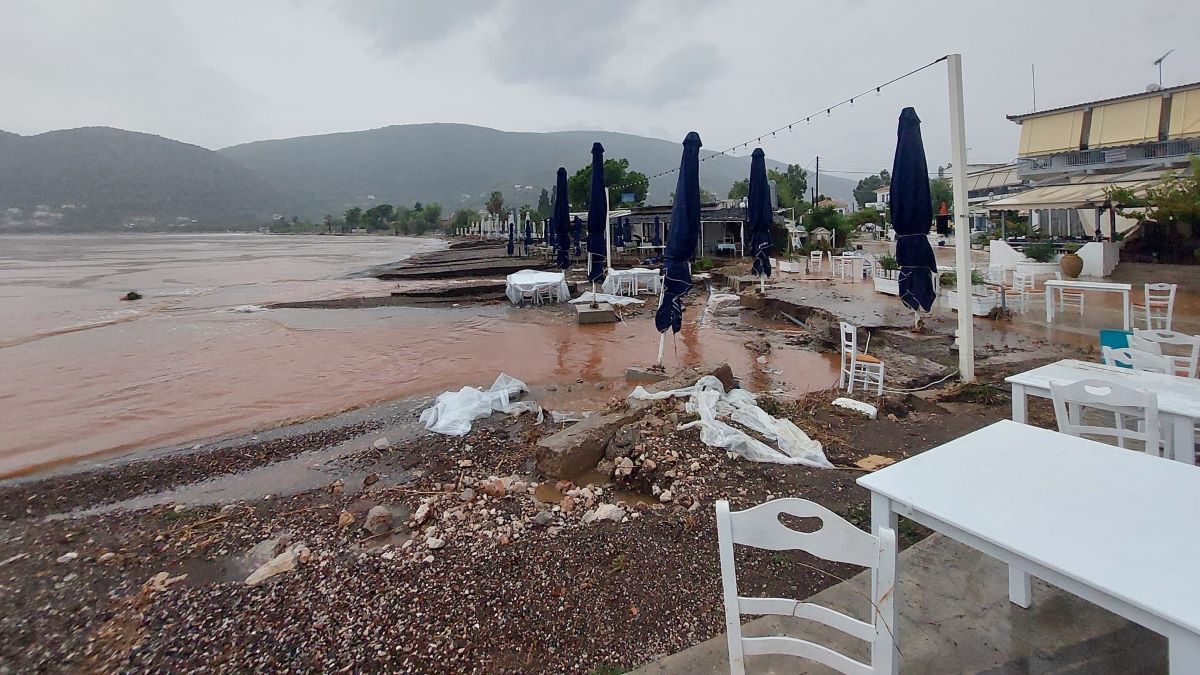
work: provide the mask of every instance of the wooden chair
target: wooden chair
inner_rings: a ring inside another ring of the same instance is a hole
[[[822,251],[812,251],[809,255],[807,274],[811,275],[814,274],[818,274],[821,272],[824,256]]]
[[[1134,348],[1114,348],[1106,346],[1101,349],[1104,364],[1130,368],[1134,370],[1167,374],[1173,374],[1176,366],[1168,357]]]
[[[1144,284],[1144,303],[1132,302],[1134,312],[1140,312],[1148,330],[1158,329],[1171,330],[1173,310],[1173,306],[1177,285],[1163,283],[1151,284]]]
[[[1133,389],[1102,380],[1092,379],[1067,384],[1049,383],[1059,432],[1079,437],[1100,436],[1102,441],[1124,448],[1127,441],[1133,440],[1142,443],[1145,453],[1162,456],[1161,430],[1159,426],[1157,396],[1154,392]],[[1114,424],[1110,427],[1085,422],[1084,417],[1087,409],[1094,411],[1087,413],[1089,417],[1105,417],[1111,414]],[[1131,427],[1127,421],[1136,422]]]
[[[882,395],[885,366],[879,359],[866,353],[866,348],[860,353],[857,348],[857,327],[842,321],[840,325],[841,341],[841,359],[839,379],[839,387],[846,387],[849,394],[853,392],[855,382],[860,383],[865,390],[875,385],[877,395]]]
[[[745,675],[745,657],[766,654],[785,654],[809,660],[847,674],[892,674],[897,657],[894,638],[894,593],[896,558],[896,532],[889,528],[880,528],[878,536],[864,532],[824,507],[799,498],[785,498],[771,501],[743,511],[732,512],[726,500],[716,502],[717,526],[731,675]],[[870,568],[872,572],[871,596],[868,600],[870,620],[864,621],[816,604],[785,598],[744,597],[738,594],[734,550],[735,544],[776,551],[801,550],[824,559]],[[812,641],[786,636],[746,638],[741,635],[741,614],[791,616],[819,623],[870,643],[871,659],[868,665]],[[813,532],[801,532],[781,524],[780,514],[821,519],[821,528]]]
[[[1057,288],[1058,302],[1059,306],[1064,310],[1069,307],[1077,307],[1081,317],[1084,312],[1084,294],[1081,290],[1066,288]],[[1062,272],[1055,272],[1056,279],[1062,280]]]
[[[1036,288],[1036,276],[1030,273],[1018,272],[1013,272],[1013,286],[1016,297],[1019,304],[1021,313],[1025,313],[1029,308],[1033,301],[1041,300],[1044,305],[1045,299],[1045,288]]]
[[[1196,378],[1200,357],[1200,336],[1193,336],[1170,330],[1134,329],[1133,335],[1129,337],[1129,347],[1168,357],[1174,363],[1173,374],[1183,377]],[[1186,351],[1187,354],[1169,353],[1165,350],[1170,347],[1177,347],[1176,352]]]

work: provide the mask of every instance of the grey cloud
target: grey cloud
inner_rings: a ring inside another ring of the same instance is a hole
[[[636,88],[643,103],[656,103],[685,100],[701,94],[706,83],[712,81],[727,70],[719,58],[718,50],[715,44],[698,42],[677,48],[664,57],[649,73],[646,86]]]
[[[448,2],[396,2],[392,0],[353,0],[335,4],[347,21],[370,36],[376,53],[384,55],[437,43],[459,31],[467,29],[497,7],[497,0],[455,0]]]
[[[633,7],[632,0],[619,0],[614,2],[592,3],[557,2],[552,4],[530,3],[516,3],[511,5],[497,32],[497,38],[491,47],[493,54],[490,62],[496,74],[507,82],[545,84],[577,93],[586,93],[611,59],[624,47],[626,42],[622,28]],[[523,39],[513,41],[509,36],[525,35]]]

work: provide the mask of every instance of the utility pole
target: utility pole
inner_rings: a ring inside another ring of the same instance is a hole
[[[815,186],[814,189],[814,208],[816,204],[816,200],[820,197],[819,185],[820,169],[820,159],[817,155],[816,160]]]

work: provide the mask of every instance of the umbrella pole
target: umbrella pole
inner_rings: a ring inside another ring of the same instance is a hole
[[[657,361],[659,368],[663,367],[663,360],[665,345],[665,331],[660,333],[660,338],[657,357]],[[659,310],[663,306],[665,299],[665,288],[660,287],[659,291],[660,295],[660,299]]]
[[[971,290],[970,245],[970,221],[966,175],[967,149],[965,133],[961,54],[952,54],[947,57],[947,66],[949,97],[953,188],[957,289],[960,300],[958,319],[957,341],[959,349],[959,371],[962,382],[974,381],[974,348],[973,315],[970,309]]]

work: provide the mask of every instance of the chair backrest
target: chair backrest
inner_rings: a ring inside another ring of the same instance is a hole
[[[1200,336],[1194,336],[1171,330],[1148,329],[1150,330],[1134,329],[1134,335],[1130,336],[1130,346],[1153,353],[1175,356],[1175,354],[1167,354],[1163,347],[1165,345],[1180,348],[1178,357],[1186,362],[1186,367],[1176,369],[1178,374],[1188,377],[1196,377],[1198,365],[1200,361]],[[1178,372],[1186,369],[1185,373]]]
[[[857,327],[846,322],[840,322],[840,335],[841,353],[843,358],[848,357],[853,358],[857,352]]]
[[[1102,380],[1093,379],[1064,384],[1049,382],[1059,432],[1077,437],[1098,436],[1114,440],[1117,446],[1126,448],[1125,441],[1132,440],[1141,442],[1146,452],[1155,455],[1160,454],[1161,436],[1158,420],[1157,395],[1153,392],[1137,390]],[[1084,421],[1085,409],[1090,409],[1112,415],[1114,423],[1111,427],[1088,423]],[[1142,420],[1141,428],[1127,426],[1127,420],[1132,421]]]
[[[894,629],[885,620],[894,616],[893,608],[896,556],[896,533],[888,528],[881,528],[877,536],[864,532],[819,504],[796,498],[785,498],[772,501],[738,512],[731,512],[727,501],[721,499],[716,505],[718,536],[731,675],[743,675],[745,656],[764,654],[786,654],[811,660],[843,673],[891,673],[894,659]],[[743,597],[738,595],[734,550],[734,543],[772,551],[801,550],[824,559],[869,568],[873,571],[868,622],[854,618],[823,606],[791,599]],[[823,624],[871,644],[871,661],[868,665],[811,641],[782,636],[742,638],[741,614],[793,616]],[[785,525],[778,519],[784,514],[800,518],[818,518],[821,522],[820,528],[811,532],[800,532]]]
[[[1144,285],[1144,292],[1146,304],[1167,305],[1169,309],[1173,306],[1173,302],[1177,288],[1177,284],[1157,283],[1148,283]]]
[[[1020,272],[1013,272],[1013,285],[1016,290],[1023,292],[1029,292],[1034,290],[1035,286],[1035,277],[1032,273]]]
[[[1131,347],[1127,348],[1116,348],[1105,346],[1102,349],[1103,362],[1108,365],[1128,367],[1136,370],[1168,374],[1174,374],[1174,365],[1171,359],[1162,355],[1161,351],[1157,354]]]

